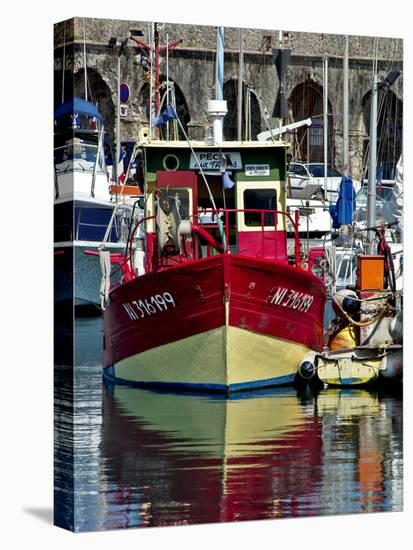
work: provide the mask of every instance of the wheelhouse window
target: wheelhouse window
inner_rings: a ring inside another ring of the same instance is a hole
[[[275,189],[248,189],[244,191],[243,199],[244,197],[244,209],[261,210],[276,210],[277,206],[277,195]],[[261,227],[262,223],[262,216],[263,218],[264,226],[275,226],[275,214],[268,212],[263,214],[260,212],[244,212],[244,222],[246,226],[254,226]]]

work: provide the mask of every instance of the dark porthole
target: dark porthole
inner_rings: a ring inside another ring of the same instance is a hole
[[[170,171],[174,171],[178,169],[179,165],[179,160],[177,156],[172,154],[169,154],[164,157],[163,161],[163,165],[166,170]]]

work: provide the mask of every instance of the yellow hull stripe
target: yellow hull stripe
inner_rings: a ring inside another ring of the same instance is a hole
[[[136,382],[196,384],[229,386],[236,384],[245,384],[278,378],[294,377],[300,362],[308,350],[306,346],[233,327],[222,327],[154,348],[125,359],[114,365],[115,369],[115,377],[127,381]]]

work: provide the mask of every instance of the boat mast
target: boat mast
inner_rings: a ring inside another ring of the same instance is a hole
[[[86,39],[85,22],[85,18],[83,18],[83,47],[84,67],[84,93],[86,102],[88,100],[87,85],[87,77],[86,56]]]
[[[343,65],[343,174],[348,177],[349,167],[349,72],[349,38],[347,34],[345,37],[345,43]]]
[[[153,49],[152,42],[154,35],[154,22],[150,26],[149,38],[150,44],[149,48],[150,64],[150,75],[149,98],[149,140],[153,139],[152,138],[152,134],[153,112],[153,99],[152,101],[153,93]],[[148,25],[149,28],[149,22]]]
[[[368,192],[367,201],[367,227],[374,227],[376,222],[376,177],[377,155],[377,107],[378,79],[376,69],[375,67],[373,79],[373,84],[371,93],[370,114],[370,138],[369,143],[370,147],[369,162]],[[374,239],[374,231],[371,230],[368,232],[367,247],[366,253],[371,253]]]
[[[155,117],[159,117],[160,92],[159,86],[160,84],[159,79],[160,81],[159,62],[159,35],[158,24],[155,22],[153,25],[153,30],[154,36],[153,34],[154,46],[154,93],[155,91],[154,98],[154,111]]]
[[[149,86],[149,137],[152,138],[153,117],[159,116],[160,98],[160,55],[166,51],[173,51],[183,40],[179,39],[174,42],[169,44],[169,38],[167,46],[160,46],[158,23],[153,22],[151,23],[148,22],[148,35],[149,41],[147,44],[132,34],[130,38],[144,53],[150,61],[150,65],[149,73],[150,77]],[[168,79],[169,77],[169,59],[168,61]]]
[[[240,32],[239,60],[238,88],[238,94],[237,117],[237,140],[242,142],[242,106],[243,96],[242,98],[243,92],[243,63],[244,59],[243,48],[243,30],[241,27]]]
[[[323,134],[324,156],[324,197],[327,198],[327,176],[328,154],[328,58],[324,56],[323,63]]]
[[[64,21],[63,41],[63,45],[62,66],[62,105],[64,102],[65,82],[65,53],[66,43],[65,45],[66,39],[66,21]]]
[[[117,107],[116,130],[116,151],[115,174],[115,181],[118,186],[120,182],[119,164],[120,160],[120,60],[121,54],[119,50],[117,57]],[[116,201],[119,195],[116,192]]]
[[[169,36],[167,32],[166,34],[166,100],[167,106],[169,103]],[[168,119],[166,126],[166,133],[167,141],[169,141],[169,121]]]
[[[283,31],[281,30],[279,30],[279,49],[282,50],[283,46]],[[280,130],[283,124],[283,121],[282,112],[280,112],[279,125],[279,130]],[[279,75],[280,80],[281,79],[281,75]]]

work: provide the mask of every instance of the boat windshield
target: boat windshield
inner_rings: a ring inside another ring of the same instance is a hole
[[[354,254],[342,255],[341,261],[338,259],[336,282],[337,288],[344,288],[350,284],[354,284],[356,271],[356,258]]]
[[[75,171],[93,173],[95,165],[97,173],[106,173],[106,167],[103,149],[102,147],[99,152],[97,143],[89,143],[78,138],[74,138],[63,145],[55,148],[55,156],[54,158],[56,173],[59,174]]]
[[[309,166],[308,164],[308,170],[311,176],[314,177],[324,177],[325,170],[324,169],[324,164],[313,164],[315,165],[310,164]],[[327,177],[341,177],[341,175],[338,171],[333,168],[329,166],[327,166]]]
[[[381,202],[385,202],[391,200],[393,191],[393,188],[390,186],[381,185],[377,185],[376,190],[376,200]],[[356,196],[356,203],[367,203],[368,189],[368,185],[364,184]]]
[[[75,240],[96,241],[102,242],[112,215],[112,209],[81,206],[76,206],[74,214]],[[109,234],[108,242],[126,242],[128,231],[129,219],[127,210],[118,209]]]

